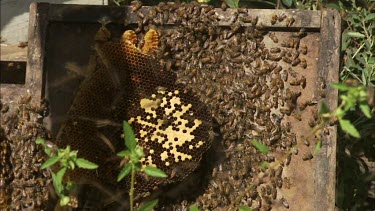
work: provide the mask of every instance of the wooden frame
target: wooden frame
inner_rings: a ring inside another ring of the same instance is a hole
[[[45,76],[46,72],[45,63],[45,59],[48,53],[45,44],[49,25],[54,22],[96,24],[104,17],[109,17],[112,23],[123,24],[125,18],[131,24],[137,23],[138,19],[136,13],[131,13],[130,8],[103,6],[61,5],[56,5],[44,3],[33,3],[30,8],[29,43],[28,60],[26,76],[26,89],[33,97],[34,103],[39,103],[39,99],[44,97],[45,89]],[[333,10],[313,11],[283,10],[249,10],[248,11],[250,15],[259,16],[259,20],[264,20],[264,26],[271,29],[279,31],[286,30],[297,30],[302,27],[308,30],[320,33],[320,40],[318,64],[318,75],[328,81],[338,81],[341,34],[341,19],[339,13]],[[335,206],[336,159],[336,126],[329,127],[330,134],[323,142],[323,146],[320,152],[316,156],[315,171],[313,177],[315,178],[314,197],[310,210],[334,210]],[[284,13],[295,18],[296,22],[294,23],[293,27],[287,28],[282,24],[278,23],[271,25],[269,20],[270,15]],[[336,109],[338,96],[337,90],[333,89],[327,85],[326,92],[326,101],[332,110]],[[236,10],[230,9],[224,11],[217,9],[218,15],[229,17]],[[222,26],[227,26],[229,22],[224,20],[218,23]],[[148,7],[142,7],[140,11],[144,12],[148,10]]]

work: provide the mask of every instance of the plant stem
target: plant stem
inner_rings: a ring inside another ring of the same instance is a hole
[[[131,185],[129,195],[130,207],[130,211],[134,211],[134,204],[133,206],[134,200],[134,191],[135,175],[135,165],[132,161],[131,176]]]

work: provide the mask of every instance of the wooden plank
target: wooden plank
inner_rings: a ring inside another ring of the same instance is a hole
[[[322,12],[321,27],[319,60],[319,64],[318,68],[320,77],[324,78],[327,83],[327,87],[325,91],[326,98],[325,101],[333,112],[337,107],[338,91],[332,88],[328,85],[331,82],[337,82],[339,78],[341,32],[341,18],[338,12],[334,10],[323,10]],[[337,130],[336,125],[328,128],[331,134],[327,136],[323,135],[322,146],[321,150],[317,153],[316,158],[315,174],[314,176],[316,184],[314,210],[334,210],[335,206],[335,195],[336,173],[336,150]]]
[[[85,6],[79,5],[55,5],[51,4],[49,13],[51,21],[75,22],[88,23],[95,23],[104,18],[108,18],[111,22],[123,24],[125,19],[130,24],[135,24],[142,19],[138,17],[136,12],[131,12],[131,7],[127,7],[109,6],[105,7],[94,5],[89,5]],[[320,29],[320,21],[321,11],[290,10],[250,9],[243,10],[251,17],[257,17],[265,27],[280,28],[286,28],[286,20],[279,22],[277,21],[273,26],[271,23],[271,19],[272,15],[279,15],[285,14],[286,17],[290,18],[294,18],[295,21],[290,28],[299,28],[301,27],[311,29]],[[235,9],[228,9],[224,12],[221,8],[216,8],[216,15],[219,17],[218,26],[229,26],[231,23],[231,17],[239,10]],[[138,10],[145,14],[153,7],[145,6]],[[252,23],[243,23],[243,26],[247,26]],[[174,24],[172,21],[165,24]]]
[[[21,61],[25,62],[27,59],[27,48],[21,48],[15,45],[7,45],[1,44],[0,53],[0,60],[3,61]]]
[[[26,75],[26,92],[32,96],[32,104],[39,105],[40,101],[44,94],[43,82],[45,53],[45,46],[46,34],[48,22],[48,12],[49,4],[41,3],[32,3],[30,6],[29,31],[28,56],[27,60]]]

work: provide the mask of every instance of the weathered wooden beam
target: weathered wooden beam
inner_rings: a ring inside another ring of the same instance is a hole
[[[339,13],[334,10],[323,10],[322,14],[320,36],[320,45],[318,69],[319,76],[323,78],[327,81],[327,86],[325,90],[325,96],[326,94],[325,102],[328,104],[331,111],[335,110],[337,107],[338,91],[328,85],[331,82],[336,82],[339,80],[340,58],[341,32],[341,18]],[[315,206],[315,210],[334,210],[335,206],[335,195],[336,173],[336,164],[337,130],[336,126],[329,127],[330,135],[323,135],[322,146],[321,150],[317,153],[316,158],[315,175],[314,175],[316,186],[315,194],[316,194],[314,206]]]

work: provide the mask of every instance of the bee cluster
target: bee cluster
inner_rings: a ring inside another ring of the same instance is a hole
[[[292,155],[287,156],[280,166],[269,174],[270,184],[262,184],[258,182],[258,187],[251,191],[244,193],[249,184],[256,184],[257,176],[265,171],[259,164],[265,161],[271,163],[284,156],[272,156],[276,154],[284,155],[297,144],[297,136],[291,129],[291,123],[284,120],[286,116],[292,116],[297,120],[301,121],[301,113],[308,106],[316,106],[316,100],[296,103],[306,85],[306,77],[297,73],[308,67],[307,59],[308,47],[299,41],[308,34],[303,28],[296,32],[289,33],[288,37],[277,37],[278,32],[267,32],[263,21],[246,9],[233,10],[230,17],[223,11],[228,10],[224,4],[221,10],[205,4],[192,3],[188,4],[179,4],[171,2],[161,2],[158,6],[149,8],[147,13],[141,12],[139,5],[133,8],[139,19],[137,28],[135,32],[141,34],[151,28],[159,30],[162,37],[159,43],[160,48],[156,56],[159,60],[165,71],[174,71],[177,75],[177,83],[184,85],[184,89],[191,91],[197,95],[204,104],[208,105],[213,117],[220,126],[220,131],[226,159],[213,169],[212,176],[207,190],[197,201],[201,207],[211,209],[233,205],[247,205],[255,208],[270,209],[273,202],[277,200],[286,207],[290,207],[287,200],[277,193],[277,188],[290,187],[290,178],[283,178],[283,169],[291,163]],[[294,18],[282,13],[273,15],[270,19],[272,26],[277,22],[285,22],[285,27],[290,27],[295,22]],[[265,144],[273,155],[264,155],[258,152],[251,143],[251,139],[256,139]],[[307,154],[303,160],[308,160],[313,157]],[[229,23],[229,27],[221,25],[222,21]],[[319,119],[314,117],[315,124]],[[299,154],[297,149],[294,154]],[[175,23],[175,27],[169,26]]]
[[[5,111],[8,105],[3,103],[2,108],[1,137],[1,150],[0,154],[1,158],[1,171],[0,176],[1,188],[0,186],[1,196],[0,201],[1,209],[8,210],[25,210],[23,209],[41,210],[46,209],[46,204],[49,198],[47,187],[48,179],[48,175],[44,174],[39,168],[41,164],[45,159],[43,152],[35,143],[36,138],[45,136],[45,130],[42,124],[38,123],[47,113],[46,106],[43,102],[44,107],[35,107],[30,104],[31,96],[25,96],[19,98],[18,105],[11,111],[7,115]]]
[[[140,195],[152,191],[168,184],[180,181],[196,169],[204,153],[211,144],[208,133],[212,129],[210,116],[205,106],[191,93],[184,91],[182,87],[174,84],[176,76],[170,72],[165,72],[149,54],[153,51],[158,42],[158,34],[150,29],[145,35],[142,49],[136,48],[137,38],[135,32],[131,30],[125,31],[119,41],[116,37],[112,37],[110,32],[104,25],[97,31],[95,48],[97,55],[95,67],[90,74],[81,84],[68,114],[69,117],[61,129],[57,138],[57,146],[62,147],[69,145],[74,149],[79,151],[78,156],[83,157],[99,165],[97,172],[81,169],[73,170],[69,177],[79,183],[85,178],[122,190],[129,188],[130,176],[118,184],[117,177],[121,169],[121,158],[115,154],[125,148],[124,141],[121,137],[122,132],[122,123],[125,119],[131,124],[136,134],[137,144],[143,148],[145,157],[140,160],[143,166],[150,165],[161,169],[170,177],[162,180],[154,178],[145,177],[141,174],[137,174],[136,192]]]

